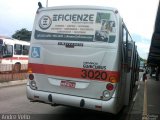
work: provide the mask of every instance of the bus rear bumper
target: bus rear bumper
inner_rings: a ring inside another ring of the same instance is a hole
[[[30,88],[31,87],[27,85],[27,91],[26,89],[27,94],[27,98],[32,101],[38,102],[42,102],[48,104],[55,105],[53,104],[58,104],[66,106],[70,106],[89,109],[100,111],[116,114],[118,112],[116,107],[116,103],[117,103],[115,98],[111,98],[110,100],[106,101],[104,101],[96,99],[81,97],[77,96],[73,96],[62,94],[47,92],[34,90]]]

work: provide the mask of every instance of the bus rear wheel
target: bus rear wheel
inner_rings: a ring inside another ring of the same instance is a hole
[[[17,63],[14,65],[14,69],[13,69],[15,73],[19,73],[21,69],[21,64],[20,63]]]

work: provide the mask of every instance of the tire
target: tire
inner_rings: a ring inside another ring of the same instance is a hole
[[[15,73],[19,73],[21,69],[21,64],[20,63],[16,63],[14,66],[14,71]]]

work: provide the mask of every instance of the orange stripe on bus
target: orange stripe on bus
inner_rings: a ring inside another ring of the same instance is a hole
[[[112,76],[117,76],[115,77],[119,78],[119,72],[117,71],[108,71],[104,70],[92,69],[78,68],[74,67],[62,66],[51,65],[43,64],[29,63],[28,66],[28,70],[29,68],[32,72],[33,73],[43,74],[50,75],[65,77],[74,78],[86,79],[91,80],[107,81],[109,81],[109,77]],[[82,77],[83,71],[83,70],[92,71],[95,73],[97,72],[95,71],[99,71],[101,73],[105,73],[107,74],[107,78],[105,80],[103,79],[86,78],[84,78]]]

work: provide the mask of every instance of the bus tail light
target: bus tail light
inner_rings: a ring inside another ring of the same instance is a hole
[[[119,79],[118,75],[111,75],[109,78],[109,82],[113,83],[117,83],[119,80]]]
[[[33,80],[34,79],[34,75],[33,74],[29,74],[29,80]]]
[[[28,68],[28,73],[32,73],[32,68]]]
[[[38,89],[37,88],[36,81],[34,79],[34,75],[33,74],[29,74],[29,78],[30,82],[29,80],[30,87],[34,90]]]
[[[35,81],[31,81],[30,84],[32,87],[33,88],[37,87],[36,86],[36,82]]]
[[[110,83],[109,83],[106,85],[106,89],[110,91],[114,89],[114,85]]]
[[[109,91],[105,90],[104,92],[103,90],[103,99],[107,99],[111,96],[110,95]]]
[[[32,80],[31,82],[30,80],[30,85],[31,89],[36,90],[37,88],[36,81]]]

